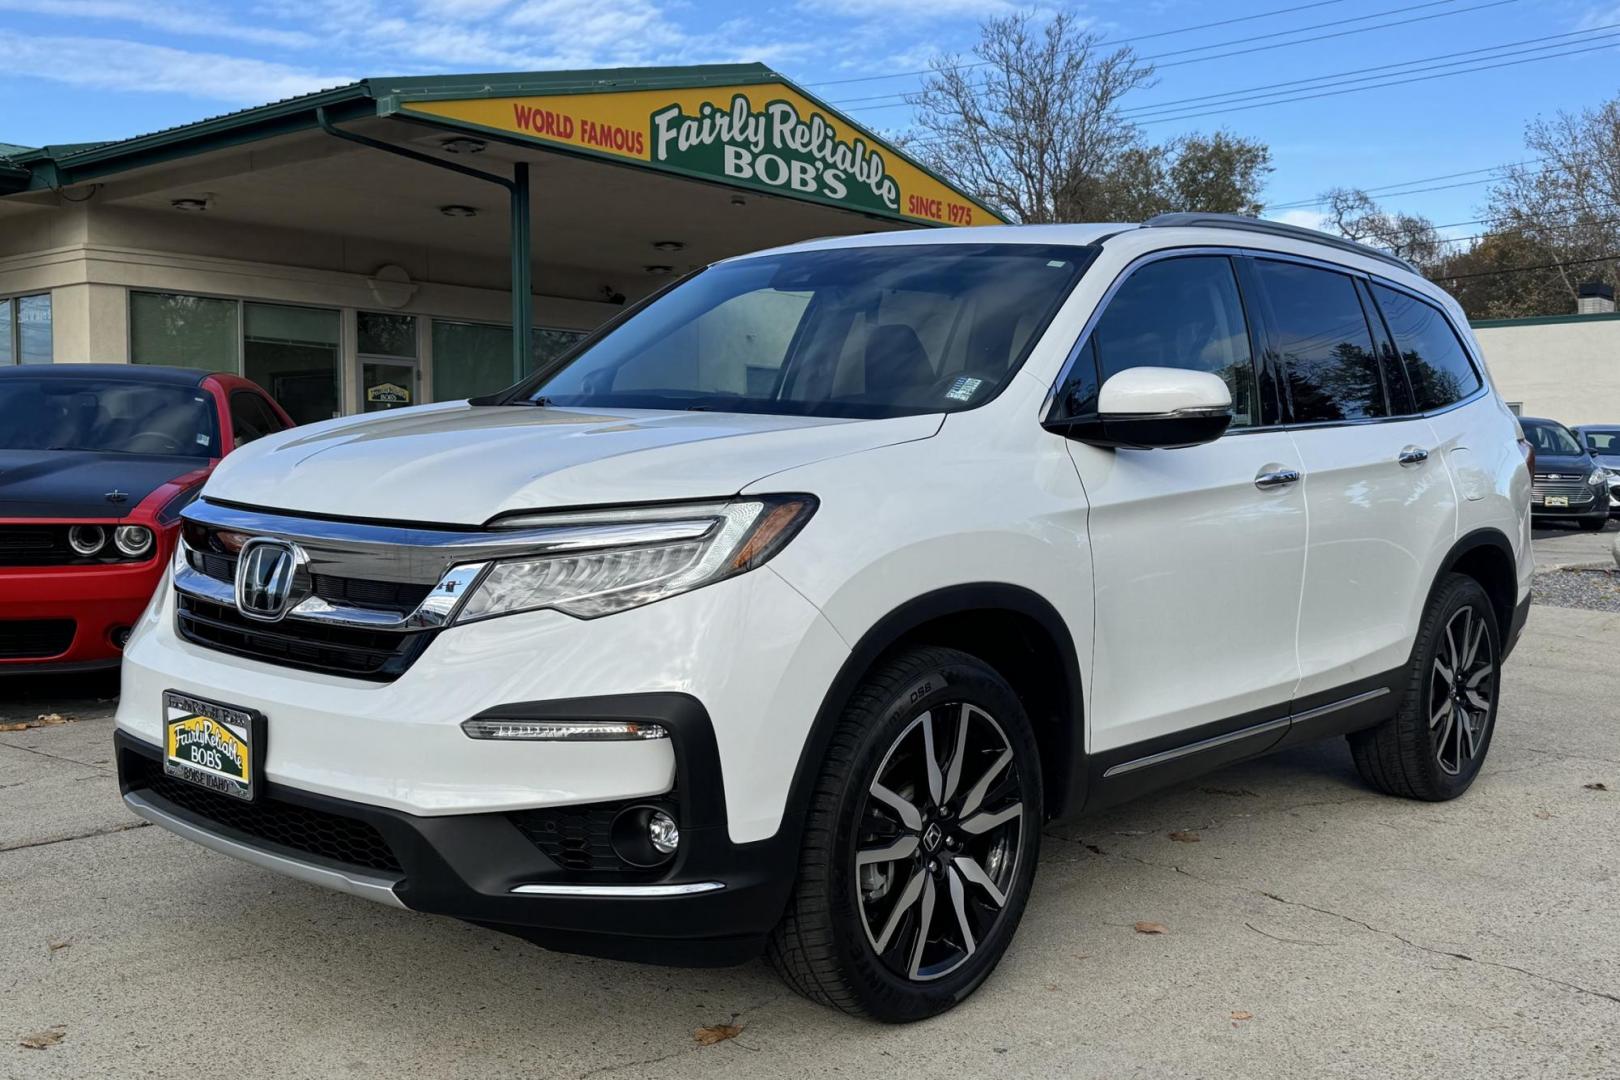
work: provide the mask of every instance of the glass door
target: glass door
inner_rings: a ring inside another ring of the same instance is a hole
[[[361,378],[360,399],[362,411],[369,413],[408,406],[420,402],[420,377],[418,358],[416,316],[367,312],[357,312],[357,347]]]

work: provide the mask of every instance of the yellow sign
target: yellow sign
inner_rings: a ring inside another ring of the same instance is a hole
[[[170,760],[189,765],[243,784],[248,783],[252,774],[249,745],[227,726],[209,717],[194,715],[169,722],[167,733],[167,755]]]
[[[961,226],[1003,223],[1002,219],[869,135],[786,85],[773,84],[676,90],[644,90],[544,96],[408,102],[400,108],[528,139],[646,163],[652,167],[912,221]]]

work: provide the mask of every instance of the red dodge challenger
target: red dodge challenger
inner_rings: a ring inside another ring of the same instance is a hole
[[[115,666],[131,629],[156,588],[173,547],[180,513],[225,453],[256,438],[293,425],[287,414],[258,385],[236,376],[176,368],[124,365],[60,364],[0,368],[0,675],[25,671],[61,672]]]

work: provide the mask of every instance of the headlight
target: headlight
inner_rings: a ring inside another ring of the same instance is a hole
[[[114,533],[114,543],[119,552],[130,558],[143,557],[151,552],[154,541],[153,531],[143,526],[119,526]]]
[[[1594,469],[1587,478],[1587,483],[1591,485],[1607,483],[1607,475],[1604,469],[1600,467]]]
[[[106,541],[106,533],[102,527],[91,525],[75,525],[68,530],[68,541],[70,546],[77,554],[87,557],[92,556],[101,551]]]
[[[742,497],[732,501],[561,514],[537,514],[503,520],[499,526],[558,530],[558,549],[545,554],[494,561],[456,616],[457,623],[549,607],[584,619],[602,616],[663,599],[757,567],[773,556],[806,523],[817,505],[813,496]]]

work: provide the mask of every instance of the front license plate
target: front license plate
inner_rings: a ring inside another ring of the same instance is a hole
[[[1569,507],[1569,498],[1566,496],[1547,496],[1545,499],[1545,505],[1549,507]]]
[[[265,738],[265,717],[255,710],[223,704],[172,690],[164,692],[164,773],[223,794],[251,801],[259,791]]]

